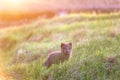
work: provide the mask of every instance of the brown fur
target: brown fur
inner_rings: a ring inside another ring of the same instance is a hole
[[[68,43],[68,44],[61,43],[61,51],[54,51],[50,53],[49,54],[44,64],[48,69],[52,64],[58,64],[62,62],[64,62],[64,61],[69,59],[71,55],[72,43]]]

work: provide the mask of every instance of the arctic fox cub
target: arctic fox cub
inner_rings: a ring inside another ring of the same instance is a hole
[[[44,64],[48,69],[52,64],[58,64],[62,62],[64,62],[64,61],[69,59],[72,53],[71,51],[72,49],[72,43],[64,44],[66,43],[61,43],[61,51],[54,51],[50,53],[49,54]]]

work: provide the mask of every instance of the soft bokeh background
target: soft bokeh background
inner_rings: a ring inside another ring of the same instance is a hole
[[[0,0],[0,80],[48,80],[44,78],[49,75],[52,80],[110,80],[120,80],[120,11],[120,0]],[[73,51],[72,58],[68,61],[67,61],[58,65],[53,65],[48,69],[44,68],[43,64],[49,52],[56,50],[60,50],[60,43],[72,42],[73,46],[72,53]]]

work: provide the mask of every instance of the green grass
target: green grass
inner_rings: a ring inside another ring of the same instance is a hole
[[[113,13],[109,14],[73,14],[62,17],[56,17],[52,19],[34,22],[35,23],[24,25],[24,26],[5,29],[1,29],[0,32],[0,43],[1,67],[4,71],[0,71],[2,73],[4,73],[3,77],[6,76],[7,80],[9,79],[14,80],[42,80],[45,76],[50,75],[52,79],[53,80],[107,80],[119,80],[120,78],[120,24],[120,14],[118,13]],[[53,65],[48,69],[42,66],[43,63],[46,58],[47,54],[51,51],[56,50],[60,50],[60,44],[63,42],[72,42],[73,44],[73,52],[72,57],[69,61],[62,63],[58,65]]]

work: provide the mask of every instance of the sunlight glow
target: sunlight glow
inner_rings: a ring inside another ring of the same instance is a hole
[[[6,2],[5,3],[9,6],[8,9],[16,9],[22,7],[20,6],[24,6],[25,2],[24,0],[6,0]]]
[[[19,4],[23,2],[22,0],[8,0],[9,3],[15,4]]]
[[[44,1],[45,0],[0,0],[0,20],[7,20],[11,21],[11,18],[17,20],[24,18],[23,17],[27,18],[25,17],[32,17],[38,15],[37,12],[39,9],[40,11],[40,7],[38,6],[45,4]],[[27,14],[33,14],[31,15],[25,15]],[[33,12],[36,11],[36,13]]]
[[[22,9],[33,8],[30,6],[34,6],[39,3],[41,4],[45,1],[39,0],[0,0],[0,11],[3,10],[3,11],[8,10],[17,10]]]
[[[10,10],[11,9],[15,9],[19,10],[19,9],[29,5],[30,4],[37,1],[38,0],[0,0],[0,9],[5,9]]]

